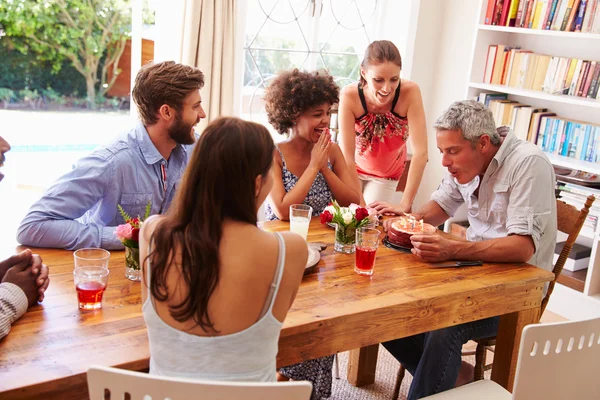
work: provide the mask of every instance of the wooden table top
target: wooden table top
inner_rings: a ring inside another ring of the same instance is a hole
[[[281,334],[278,365],[287,365],[298,361],[374,344],[383,341],[475,320],[539,307],[544,284],[554,278],[550,272],[528,265],[488,264],[478,267],[456,268],[434,268],[411,254],[401,253],[382,246],[378,249],[374,274],[370,277],[360,276],[353,272],[354,256],[333,252],[334,230],[313,219],[309,231],[309,241],[327,243],[316,272],[304,277],[296,299],[286,319]],[[124,252],[111,252],[109,284],[105,293],[103,310],[79,312],[73,281],[73,257],[71,251],[51,249],[34,249],[50,267],[51,283],[43,304],[34,306],[14,324],[8,336],[0,342],[0,398],[23,398],[48,394],[85,384],[87,368],[93,364],[114,366],[134,370],[148,369],[149,353],[146,328],[142,317],[140,283],[127,280],[124,275]],[[273,231],[289,230],[289,223],[275,221],[264,223],[263,228]]]

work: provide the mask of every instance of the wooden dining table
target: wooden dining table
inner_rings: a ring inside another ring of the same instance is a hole
[[[277,365],[281,366],[350,350],[348,380],[356,386],[374,382],[378,343],[493,316],[501,316],[491,379],[510,390],[513,384],[521,332],[524,326],[538,321],[544,284],[554,278],[550,272],[527,264],[486,264],[482,266],[455,268],[437,268],[411,254],[390,249],[381,245],[377,252],[375,270],[372,276],[360,276],[353,271],[355,255],[338,253],[333,250],[334,230],[313,218],[308,235],[308,242],[323,242],[327,245],[314,272],[304,277],[293,305],[288,314],[281,332]],[[79,311],[73,280],[73,256],[71,251],[52,249],[33,249],[49,265],[51,282],[43,303],[32,307],[13,325],[10,334],[0,341],[0,399],[87,399],[86,372],[90,365],[104,365],[145,372],[149,366],[149,351],[147,334],[141,310],[141,283],[125,279],[124,251],[112,251],[109,264],[110,274],[102,309],[95,311]],[[273,221],[260,224],[262,228],[271,231],[289,230],[288,222]]]

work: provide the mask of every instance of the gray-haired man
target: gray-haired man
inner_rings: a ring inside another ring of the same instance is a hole
[[[449,240],[437,235],[414,235],[410,238],[414,246],[413,253],[427,261],[440,261],[452,259],[477,260],[488,262],[527,262],[551,271],[556,235],[556,203],[554,195],[555,176],[552,165],[542,151],[534,144],[517,139],[505,126],[496,129],[492,112],[477,101],[460,101],[452,104],[438,119],[435,124],[437,145],[442,155],[442,164],[449,171],[431,198],[414,216],[436,226],[453,215],[462,203],[467,204],[469,225],[466,241]],[[461,348],[466,341],[496,335],[499,318],[495,317],[388,342],[383,344],[414,376],[408,396],[409,400],[416,399],[452,388],[456,384],[461,364]],[[382,203],[378,205],[380,212],[394,212],[394,207]]]

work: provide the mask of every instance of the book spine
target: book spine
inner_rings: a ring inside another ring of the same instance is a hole
[[[600,62],[597,62],[595,66],[595,67],[592,79],[588,93],[587,97],[589,98],[593,98],[595,99],[597,94],[599,81],[600,79]]]
[[[534,12],[536,7],[535,6],[538,0],[530,0],[528,4],[527,5],[527,12],[525,18],[524,24],[523,28],[531,28],[531,24],[533,19]]]
[[[520,0],[518,4],[517,14],[515,20],[515,27],[522,27],[523,16],[524,14],[524,9],[526,5],[526,0]]]
[[[552,22],[556,13],[557,9],[557,7],[560,1],[558,0],[553,0],[552,3],[548,17],[546,21],[545,28],[546,30],[550,30]]]
[[[577,159],[582,159],[582,157],[585,157],[585,152],[587,151],[587,147],[589,142],[590,134],[592,127],[589,125],[587,125],[585,131],[584,137],[581,148],[577,155]]]
[[[582,32],[585,33],[589,32],[591,28],[591,23],[593,22],[593,18],[595,13],[598,2],[598,0],[591,0],[591,3],[589,0],[588,3],[587,10],[586,10],[583,23],[582,26]]]
[[[578,12],[576,17],[574,21],[574,29],[572,29],[576,32],[581,32],[582,25],[585,12],[588,0],[581,0]]]
[[[512,1],[518,1],[516,0],[504,0],[504,3],[502,11],[501,19],[499,25],[502,26],[507,26],[508,19]]]
[[[496,0],[488,0],[488,3],[485,17],[484,24],[489,25],[491,25],[493,16],[496,2]]]

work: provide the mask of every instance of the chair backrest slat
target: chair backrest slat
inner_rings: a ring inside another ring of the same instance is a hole
[[[595,199],[594,195],[589,195],[586,200],[584,206],[581,210],[577,210],[574,206],[568,204],[560,200],[556,200],[557,210],[557,229],[562,232],[567,233],[568,237],[556,262],[552,271],[555,276],[554,280],[550,282],[547,293],[541,304],[541,311],[540,315],[543,314],[549,300],[549,298],[554,289],[555,284],[563,269],[565,263],[579,234],[591,207]]]

